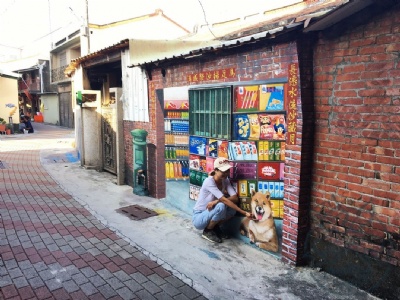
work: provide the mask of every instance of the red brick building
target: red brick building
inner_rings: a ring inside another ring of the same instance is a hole
[[[129,131],[138,128],[148,130],[148,183],[151,197],[165,198],[165,180],[163,107],[156,92],[169,87],[192,86],[233,85],[238,82],[290,81],[289,66],[298,66],[297,81],[295,143],[286,145],[284,207],[281,260],[292,265],[312,264],[380,296],[395,299],[399,294],[400,271],[400,157],[399,110],[400,88],[399,73],[400,33],[400,5],[395,1],[350,1],[318,21],[309,23],[305,17],[304,26],[287,26],[281,31],[272,33],[265,29],[267,24],[259,24],[265,35],[254,35],[254,28],[246,34],[243,30],[241,36],[252,34],[252,38],[240,38],[216,48],[209,48],[164,58],[156,62],[146,61],[140,64],[149,74],[149,106],[151,114],[149,123],[124,122],[126,169],[132,169],[132,138]],[[195,83],[188,81],[189,76],[229,68],[236,70],[234,78],[203,80]]]

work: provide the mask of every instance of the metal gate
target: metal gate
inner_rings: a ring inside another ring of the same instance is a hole
[[[74,128],[74,115],[72,109],[72,101],[71,92],[67,92],[65,93],[60,93],[59,96],[59,102],[60,108],[59,106],[60,118],[60,126],[66,127],[69,128]]]
[[[106,107],[102,106],[102,116],[101,120],[102,134],[103,163],[104,170],[108,171],[114,174],[117,174],[117,165],[116,160],[117,154],[116,145],[117,123],[117,110],[116,106],[112,107]]]

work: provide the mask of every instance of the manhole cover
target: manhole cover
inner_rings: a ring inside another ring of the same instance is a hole
[[[141,220],[149,217],[159,215],[154,211],[149,209],[138,205],[132,205],[130,206],[124,207],[117,210],[117,212],[121,213],[125,215],[134,220]]]

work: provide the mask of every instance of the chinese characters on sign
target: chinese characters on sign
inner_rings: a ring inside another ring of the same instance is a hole
[[[156,126],[156,99],[155,86],[153,82],[151,82],[149,87],[150,101],[150,112],[152,123],[152,128],[155,128]]]
[[[292,145],[296,144],[297,120],[297,108],[298,86],[298,64],[294,63],[289,65],[288,76],[288,87],[287,97],[288,101],[287,128],[287,144]]]
[[[193,83],[206,81],[215,80],[221,80],[231,78],[235,78],[236,76],[236,69],[234,68],[227,68],[229,69],[224,69],[209,71],[201,72],[193,74],[187,75],[187,80],[189,83]]]

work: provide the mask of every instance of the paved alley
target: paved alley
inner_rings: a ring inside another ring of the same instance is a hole
[[[284,264],[276,257],[233,237],[220,244],[211,244],[201,238],[201,232],[191,226],[191,216],[167,201],[132,194],[132,187],[125,185],[117,185],[115,176],[109,173],[82,168],[73,145],[74,131],[34,122],[35,134],[0,135],[0,299],[154,299],[267,300],[359,299],[372,300],[376,297],[320,270],[304,267],[294,268]],[[134,220],[118,212],[120,207],[139,205],[153,210],[157,215],[141,220]]]
[[[72,131],[53,126],[35,124],[35,134],[4,136],[0,137],[0,289],[0,299],[180,299],[206,299],[197,292],[141,252],[124,239],[120,238],[115,232],[107,228],[69,194],[62,189],[43,168],[40,158],[40,151],[44,149],[65,147],[71,150],[71,139],[66,137],[71,136]],[[57,159],[71,161],[77,158],[72,151],[72,155],[53,156],[53,163],[57,163]]]

